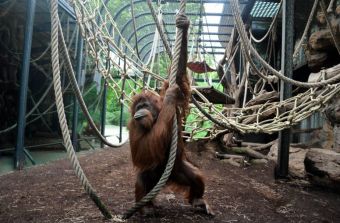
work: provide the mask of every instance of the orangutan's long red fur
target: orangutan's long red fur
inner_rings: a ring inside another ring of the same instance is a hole
[[[176,85],[169,87],[169,83],[165,81],[159,95],[154,92],[146,90],[134,97],[130,110],[132,117],[128,124],[132,161],[137,171],[137,179],[135,187],[135,197],[137,202],[150,191],[158,181],[164,170],[168,159],[172,136],[172,124],[175,113],[177,114],[178,134],[178,142],[176,158],[173,170],[168,182],[186,192],[189,202],[195,206],[200,206],[204,208],[208,214],[213,214],[203,197],[205,186],[203,176],[199,169],[192,164],[187,158],[185,151],[185,146],[182,135],[182,121],[187,115],[190,96],[190,84],[186,73],[187,51],[187,34],[189,23],[187,18],[181,15],[176,18],[176,25],[184,27],[179,67],[176,76]],[[143,115],[139,116],[142,110]]]

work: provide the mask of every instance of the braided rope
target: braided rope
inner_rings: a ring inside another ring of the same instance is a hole
[[[301,38],[295,49],[294,54],[293,52],[293,57],[296,57],[298,52],[301,47],[303,42],[304,42],[304,38],[305,39],[310,26],[313,19],[314,15],[316,11],[319,0],[315,0],[308,19],[303,33]]]
[[[156,196],[166,183],[171,174],[176,158],[177,146],[178,136],[177,115],[175,114],[173,119],[172,130],[172,138],[169,155],[166,167],[159,181],[150,192],[139,201],[130,209],[126,212],[124,214],[122,218],[127,219],[133,215],[137,211],[144,206],[149,202]],[[183,36],[183,29],[177,29],[176,38],[173,54],[173,60],[171,65],[171,69],[169,78],[170,82],[170,86],[176,84],[176,76],[178,68],[179,61],[181,49],[181,44]],[[179,10],[180,14],[185,12],[185,6],[186,2],[185,0],[181,0]]]
[[[232,126],[228,125],[227,124],[216,119],[207,112],[202,107],[198,102],[192,94],[191,99],[193,103],[200,112],[211,121],[216,124],[224,128],[228,129],[232,129]]]
[[[136,26],[136,22],[134,10],[134,0],[132,0],[130,1],[131,9],[131,14],[133,25],[134,33],[135,43],[135,47],[136,53],[138,58],[140,59],[138,44],[137,30]]]
[[[276,23],[278,17],[280,13],[281,7],[282,9],[282,4],[283,0],[281,0],[279,4],[280,4],[277,12],[275,15],[275,16],[272,21],[269,28],[268,29],[267,33],[260,39],[256,39],[253,35],[251,31],[251,28],[249,31],[251,39],[256,43],[260,43],[264,41],[269,35],[271,31],[272,31],[274,26]]]
[[[262,104],[241,108],[227,108],[222,112],[214,105],[212,105],[203,95],[196,93],[205,103],[199,103],[203,109],[208,110],[212,117],[221,123],[225,123],[227,129],[235,130],[235,131],[243,133],[255,133],[253,132],[273,133],[292,126],[324,107],[329,102],[331,98],[340,93],[340,84],[330,85],[322,89],[309,89],[305,92],[281,102],[269,102]],[[279,111],[279,108],[286,108],[287,112],[280,114],[279,113],[273,118],[269,118],[268,115],[274,115],[275,111]],[[219,133],[219,132],[224,131],[215,127],[210,131]],[[225,114],[232,114],[232,117],[226,117]],[[212,133],[209,138],[213,138],[216,136]],[[214,122],[211,118],[206,116],[210,120]]]
[[[327,12],[333,12],[333,7],[335,0],[331,0],[327,9]]]
[[[340,47],[337,42],[335,34],[330,22],[327,15],[326,8],[324,1],[325,0],[321,0],[319,3],[323,13],[324,13],[326,22],[331,34],[332,38],[333,41],[339,55],[340,55]]]
[[[321,109],[329,100],[329,96],[315,96],[315,91],[308,90],[305,94],[301,95],[304,99],[300,104],[313,109],[313,111],[304,110],[300,107],[295,108],[293,113],[275,117],[275,119],[268,119],[261,121],[263,118],[262,114],[266,114],[271,109],[276,110],[281,106],[290,106],[291,101],[287,100],[282,103],[266,103],[261,112],[256,112],[260,105],[250,106],[243,108],[227,108],[227,113],[221,112],[222,108],[220,106],[212,105],[208,102],[204,103],[199,103],[204,109],[208,109],[209,114],[217,120],[238,129],[242,132],[267,132],[271,133],[283,128],[286,128],[295,124],[304,117],[307,117],[315,111],[315,108]],[[78,2],[76,9],[78,19],[78,23],[86,32],[83,33],[89,46],[89,54],[93,57],[99,71],[107,81],[114,93],[120,95],[121,88],[119,86],[120,78],[118,83],[113,75],[102,66],[103,62],[102,54],[107,54],[108,48],[114,54],[121,58],[124,54],[115,44],[113,37],[107,34],[105,30],[108,25],[106,22],[111,22],[111,15],[107,14],[103,16],[104,20],[100,25],[91,23],[95,22],[91,18],[96,11],[96,6],[80,0],[72,0],[72,2]],[[247,36],[242,35],[240,42],[243,44],[242,51],[255,73],[268,82],[278,80],[277,73],[273,75],[267,76],[266,73],[279,72],[274,69],[274,71],[270,70],[270,66],[266,66],[261,57],[257,57],[256,54],[252,48],[247,48],[247,41],[243,41],[242,38],[246,40]],[[140,65],[127,56],[128,65],[131,69],[140,74],[146,73],[154,78],[158,80],[163,80],[161,76],[151,72],[146,67],[146,65]],[[331,96],[339,92],[339,84],[329,85],[327,82],[320,86],[322,89],[316,89],[323,94]],[[338,69],[334,67],[334,69],[325,70],[328,76],[333,78],[328,80],[330,84],[337,80]],[[256,68],[253,56],[259,60],[263,67],[259,70],[254,69]],[[113,65],[119,70],[120,68],[111,57],[106,59],[111,60]],[[125,102],[129,103],[131,95],[137,91],[132,91],[127,97]],[[290,118],[293,114],[297,117],[286,122],[288,115]],[[206,119],[203,115],[198,115],[199,119],[193,121],[198,123],[200,118]],[[233,114],[236,113],[236,117],[226,117],[226,114]],[[194,115],[197,113],[202,114],[196,109],[192,109]],[[215,131],[214,126],[210,131]],[[292,97],[292,99],[300,97],[300,96]],[[197,138],[201,138],[201,136],[196,135]],[[145,87],[150,89],[150,85]],[[242,20],[239,24],[243,25]],[[142,78],[143,74],[138,76]],[[135,83],[140,86],[136,80]],[[262,72],[263,68],[266,72]],[[118,27],[114,26],[115,30]],[[123,41],[124,45],[127,42]],[[257,124],[256,120],[260,121]]]
[[[171,49],[163,31],[163,30],[159,22],[155,11],[152,5],[152,1],[150,0],[148,0],[147,3],[151,12],[152,18],[153,16],[154,21],[159,33],[162,40],[164,47],[165,45],[166,52],[171,60],[172,58]]]
[[[249,51],[256,57],[263,67],[279,78],[283,81],[300,87],[308,88],[312,88],[324,86],[329,84],[334,83],[340,80],[340,74],[337,75],[329,79],[320,82],[312,83],[307,83],[294,80],[285,76],[275,69],[262,58],[254,47],[251,45],[246,33],[245,29],[240,13],[239,6],[237,0],[231,0],[231,4],[235,20],[235,22],[240,38],[241,41],[244,46],[245,50],[243,50],[243,51],[246,56],[248,60],[252,60],[250,54],[249,56]],[[257,69],[254,63],[253,63],[249,61],[251,66],[255,70]]]
[[[68,156],[71,161],[74,170],[86,192],[94,202],[97,206],[103,215],[108,219],[112,219],[112,216],[105,206],[100,200],[95,191],[89,182],[86,176],[81,167],[71,142],[70,135],[66,119],[63,101],[63,96],[61,88],[60,73],[59,59],[58,38],[58,25],[59,21],[58,12],[58,4],[57,0],[51,0],[51,51],[52,63],[53,83],[56,100],[57,111],[61,130],[65,146]]]

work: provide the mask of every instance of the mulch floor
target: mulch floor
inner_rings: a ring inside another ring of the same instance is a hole
[[[181,195],[172,192],[167,188],[158,195],[157,200],[156,216],[150,217],[144,217],[138,214],[134,215],[128,222],[279,222],[340,222],[340,195],[329,191],[311,187],[303,187],[296,184],[275,181],[273,175],[273,163],[257,165],[241,168],[235,167],[206,154],[189,153],[191,158],[202,170],[207,177],[206,196],[216,215],[213,219],[188,205]],[[97,208],[84,192],[70,165],[69,160],[58,160],[45,165],[38,166],[0,176],[0,222],[110,222],[103,218]],[[134,185],[135,175],[130,158],[129,145],[116,149],[102,149],[80,155],[80,160],[88,178],[104,202],[114,214],[121,214],[134,204]]]

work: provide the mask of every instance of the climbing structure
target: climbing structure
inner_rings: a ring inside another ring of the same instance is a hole
[[[278,82],[285,82],[300,88],[306,88],[301,93],[280,102],[276,100],[253,104],[247,102],[249,97],[244,93],[244,100],[239,99],[240,95],[225,95],[226,105],[229,98],[237,97],[236,102],[243,101],[242,107],[222,107],[214,104],[214,100],[210,100],[203,95],[200,87],[193,86],[192,91],[199,100],[196,105],[207,112],[210,116],[205,116],[193,105],[190,113],[195,114],[196,119],[186,122],[186,129],[190,131],[192,138],[201,131],[208,131],[197,124],[214,119],[221,125],[209,125],[209,137],[213,138],[226,128],[243,133],[258,132],[273,133],[292,126],[319,110],[335,95],[339,93],[339,81],[338,68],[336,67],[321,71],[328,74],[330,78],[313,83],[300,82],[287,77],[276,69],[261,56],[250,42],[251,39],[256,43],[264,40],[268,35],[272,33],[281,10],[281,2],[276,10],[271,24],[266,35],[260,40],[256,40],[253,36],[250,40],[247,35],[241,15],[238,1],[234,0],[227,2],[232,11],[235,21],[235,28],[230,40],[239,35],[238,42],[230,41],[225,53],[228,64],[232,63],[233,55],[239,49],[245,61],[239,65],[244,67],[245,72],[237,75],[239,86],[243,92],[252,91],[254,100],[261,95],[265,86],[271,86],[273,90],[278,91]],[[133,94],[142,88],[153,88],[158,86],[145,85],[143,78],[147,76],[162,82],[165,78],[164,74],[151,72],[148,67],[148,61],[138,56],[137,47],[130,43],[122,33],[108,8],[102,1],[85,2],[73,0],[72,2],[85,40],[88,45],[88,52],[94,59],[100,72],[117,96],[124,95],[122,103],[127,106]],[[157,25],[157,30],[166,52],[170,44],[167,39],[165,30],[160,15],[165,14],[159,9],[163,6],[158,3],[158,10],[153,9],[151,2],[151,12]],[[126,61],[126,67],[134,73],[132,80],[135,85],[135,90],[127,94],[122,87],[122,83],[128,76],[118,61]],[[121,79],[114,79],[111,71],[111,66],[120,71]],[[254,90],[249,80],[253,75],[257,81]],[[150,51],[150,58],[157,50],[153,46]],[[220,84],[229,72],[223,70],[223,74]]]
[[[294,6],[292,0],[273,1],[237,0],[189,0],[187,6],[187,14],[191,20],[189,54],[188,72],[192,81],[192,96],[189,116],[185,122],[185,135],[188,141],[198,139],[215,139],[226,133],[276,133],[294,126],[327,106],[340,92],[339,1],[316,0],[306,6],[306,19],[302,21],[304,29],[297,32],[296,39],[292,38]],[[24,148],[25,126],[41,118],[45,128],[50,128],[49,121],[43,118],[47,114],[57,112],[63,136],[63,144],[66,148],[75,170],[87,192],[100,208],[103,214],[108,218],[112,217],[100,200],[84,175],[75,155],[77,132],[76,121],[72,128],[72,142],[69,136],[65,108],[74,107],[72,120],[77,120],[78,114],[78,103],[91,129],[103,144],[113,147],[122,145],[122,135],[119,136],[120,143],[116,144],[108,141],[104,135],[105,118],[102,119],[101,128],[94,121],[84,100],[87,91],[83,92],[81,81],[82,64],[90,63],[100,87],[102,77],[104,81],[103,99],[107,98],[105,93],[108,87],[118,101],[116,105],[120,107],[120,134],[122,130],[122,120],[133,95],[138,93],[143,89],[158,91],[162,82],[170,77],[172,83],[173,66],[169,73],[164,67],[174,62],[176,49],[175,36],[179,34],[175,29],[174,17],[178,10],[182,11],[178,1],[152,1],[132,0],[128,2],[103,0],[40,1],[38,9],[44,6],[50,10],[51,19],[48,26],[40,26],[40,32],[49,31],[52,39],[42,51],[40,47],[35,47],[40,54],[30,60],[35,0],[27,1],[27,22],[22,53],[15,47],[8,47],[17,43],[17,27],[8,28],[11,21],[7,20],[1,28],[4,32],[0,37],[1,46],[11,58],[2,54],[4,74],[1,78],[0,106],[1,116],[0,136],[13,133],[17,126],[16,167],[23,168],[23,153],[35,162]],[[37,71],[43,75],[47,86],[38,101],[34,100],[35,89],[27,89],[30,64]],[[5,18],[15,6],[17,1],[4,1],[0,6],[1,11],[0,18]],[[57,99],[42,113],[38,108],[47,100],[53,85]],[[65,93],[70,93],[78,99],[64,107]],[[223,11],[214,13],[209,10],[208,4],[219,4]],[[21,53],[22,58],[20,82],[15,80],[19,62]],[[38,63],[44,58],[50,59],[50,50],[52,59],[47,67]],[[308,74],[301,75],[296,71],[300,67],[309,68]],[[267,22],[264,29],[256,23],[258,17]],[[28,92],[32,104],[26,113],[26,101]],[[19,111],[15,111],[16,96],[20,97]],[[66,13],[71,15],[74,20],[65,22]],[[211,22],[213,16],[220,16],[220,21]],[[17,122],[7,118],[14,115],[19,117]],[[308,33],[313,29],[319,30],[308,38]],[[50,111],[56,103],[58,111]],[[217,31],[210,31],[213,26],[219,27]],[[68,27],[74,27],[74,33],[70,33]],[[94,103],[98,107],[99,95]],[[170,175],[172,166],[165,173]],[[19,11],[23,8],[23,3],[18,6]],[[57,10],[59,5],[63,8],[62,12]],[[72,53],[78,55],[72,60]],[[38,117],[31,118],[33,114],[38,114]],[[172,149],[176,150],[175,140]],[[13,151],[6,148],[0,151]],[[105,102],[102,110],[106,111]],[[70,46],[76,46],[72,51]],[[49,68],[52,72],[45,71]]]

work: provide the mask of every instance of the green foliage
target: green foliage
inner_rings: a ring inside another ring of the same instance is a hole
[[[194,125],[196,125],[197,126],[186,126],[185,131],[190,132],[194,129],[192,128],[197,128],[197,130],[195,130],[200,132],[195,132],[193,137],[194,139],[201,138],[207,136],[208,132],[209,131],[198,131],[201,129],[205,129],[210,128],[212,127],[212,123],[209,121],[203,121]],[[190,124],[191,125],[192,122],[197,120],[199,117],[193,113],[192,113],[187,116],[186,123]]]
[[[123,126],[126,126],[130,118],[130,114],[127,107],[125,106],[122,107],[120,102],[120,98],[119,98],[115,95],[111,89],[109,89],[107,96],[107,110],[106,121],[111,124],[115,125],[119,125],[120,123],[121,117],[122,119]],[[129,94],[133,91],[134,83],[132,80],[126,80],[125,88],[124,90],[126,95],[131,95]]]

